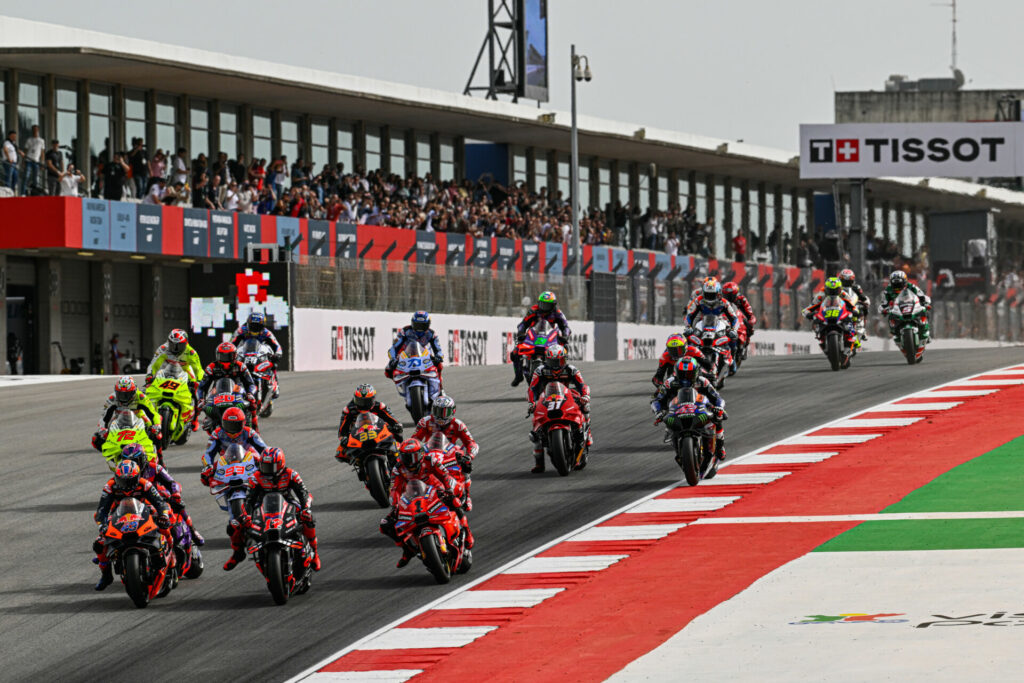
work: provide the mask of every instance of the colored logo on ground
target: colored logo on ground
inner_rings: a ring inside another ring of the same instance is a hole
[[[788,622],[792,625],[819,624],[852,624],[875,623],[904,623],[908,621],[907,619],[892,619],[887,617],[896,617],[905,616],[905,613],[880,613],[876,614],[862,613],[842,613],[838,615],[806,615],[802,621]]]

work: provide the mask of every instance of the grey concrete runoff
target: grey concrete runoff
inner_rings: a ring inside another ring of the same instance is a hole
[[[276,608],[255,568],[249,562],[226,574],[219,567],[229,554],[223,514],[197,479],[203,438],[169,451],[166,464],[184,486],[184,498],[197,525],[207,535],[205,574],[143,610],[135,610],[118,580],[102,594],[92,591],[98,572],[90,560],[95,527],[91,518],[108,471],[88,442],[113,378],[0,389],[0,623],[3,627],[0,651],[4,680],[111,680],[127,670],[154,681],[207,680],[279,681],[288,678],[367,633],[446,593],[417,562],[396,571],[397,549],[376,531],[381,514],[349,468],[333,460],[339,411],[356,383],[373,380],[385,402],[397,404],[397,393],[379,370],[282,375],[282,398],[263,430],[268,443],[282,447],[313,493],[323,564],[310,592]],[[581,367],[593,389],[595,447],[589,468],[566,478],[532,475],[524,387],[510,389],[508,367],[453,368],[446,371],[446,387],[482,448],[473,477],[474,512],[470,513],[477,542],[473,575],[481,574],[630,501],[679,480],[680,474],[651,419],[648,404],[653,361],[587,363]],[[897,352],[861,355],[850,370],[833,374],[823,356],[753,358],[726,387],[728,450],[734,456],[860,409],[967,375],[1022,361],[1020,349],[930,350],[923,365],[909,367]],[[915,454],[893,453],[894,466]],[[395,407],[409,425],[403,406]]]

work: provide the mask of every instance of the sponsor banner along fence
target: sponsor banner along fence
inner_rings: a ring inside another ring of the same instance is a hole
[[[624,323],[619,322],[617,326],[617,336],[618,360],[657,360],[664,350],[668,336],[681,332],[681,327]],[[750,348],[750,355],[806,355],[819,350],[811,332],[773,330],[756,330]]]
[[[295,349],[295,370],[317,371],[362,368],[381,368],[386,364],[389,350],[398,331],[410,322],[411,312],[397,313],[295,308],[293,312]],[[440,341],[447,366],[491,365],[506,363],[515,343],[515,333],[519,318],[436,314],[431,316],[432,326]],[[573,337],[567,348],[571,360],[594,360],[593,323],[582,321],[573,324]]]

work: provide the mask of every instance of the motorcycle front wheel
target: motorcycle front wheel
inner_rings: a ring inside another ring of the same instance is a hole
[[[910,326],[905,326],[901,332],[901,343],[902,349],[908,364],[912,365],[917,362],[916,352],[918,345],[914,328]]]
[[[424,562],[438,584],[446,584],[450,582],[451,578],[451,572],[446,560],[442,556],[437,536],[432,533],[420,538],[421,548]]]
[[[145,608],[149,602],[149,591],[143,576],[143,564],[140,550],[132,549],[126,552],[124,559],[124,582],[127,593],[137,608]]]
[[[412,386],[408,390],[409,394],[408,403],[410,413],[414,421],[418,423],[420,419],[424,416],[425,386]]]
[[[569,473],[569,455],[570,451],[568,430],[558,429],[549,434],[548,454],[552,464],[560,476],[567,476]]]
[[[164,405],[160,408],[159,413],[161,417],[161,449],[166,450],[171,443],[173,411],[169,406]]]
[[[286,573],[285,566],[286,558],[283,549],[279,547],[272,547],[266,550],[265,563],[265,573],[269,590],[276,605],[283,605],[287,603],[289,596],[286,580]]]
[[[695,486],[699,483],[700,479],[698,468],[697,455],[694,439],[687,435],[682,435],[677,440],[677,461],[681,468],[688,485]]]
[[[841,369],[843,353],[842,344],[839,333],[834,331],[828,333],[826,337],[826,353],[832,370],[837,371]]]

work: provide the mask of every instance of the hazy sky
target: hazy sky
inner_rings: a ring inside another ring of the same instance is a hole
[[[903,73],[913,78],[950,74],[950,9],[933,0],[548,0],[552,109],[568,109],[569,43],[589,56],[595,79],[580,86],[580,110],[604,118],[793,150],[797,148],[799,122],[832,122],[832,90],[881,89],[888,74]],[[3,14],[461,93],[486,30],[486,0],[302,0],[295,2],[256,0],[176,0],[172,3],[50,0],[33,3],[2,3]],[[1022,0],[959,0],[959,65],[973,88],[1024,87],[1019,39],[1024,20]]]

